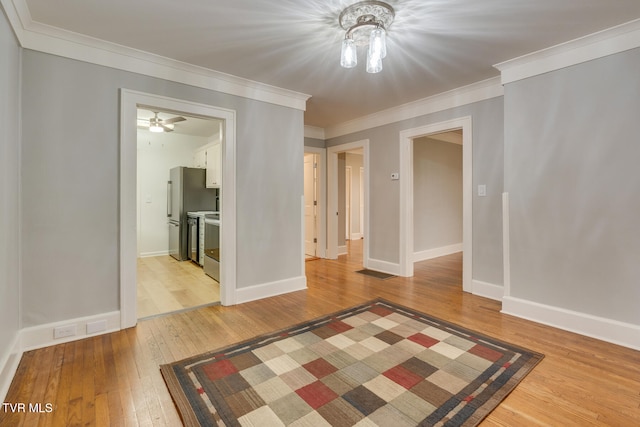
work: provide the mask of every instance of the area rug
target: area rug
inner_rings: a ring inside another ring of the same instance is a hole
[[[277,332],[261,336],[224,348],[160,367],[164,379],[186,426],[388,426],[475,426],[499,404],[544,356],[381,299],[367,303]]]
[[[365,275],[383,280],[396,277],[395,275],[378,271],[366,269],[364,269],[356,271],[356,273],[364,274]]]

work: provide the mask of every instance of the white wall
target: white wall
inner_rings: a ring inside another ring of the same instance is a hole
[[[0,8],[0,73],[0,402],[4,398],[17,364],[19,355],[16,351],[20,321],[20,276],[19,272],[20,232],[20,206],[19,191],[20,161],[20,121],[19,117],[20,103],[20,48]]]
[[[138,129],[137,171],[138,241],[138,256],[155,256],[168,254],[168,233],[166,209],[167,203],[167,184],[170,169],[179,166],[193,166],[193,151],[211,141],[206,138],[183,135],[174,132],[170,133],[153,133],[144,129]]]
[[[462,244],[463,197],[462,172],[462,145],[446,142],[425,137],[414,140],[414,165],[413,169],[414,179],[414,252],[422,252]]]

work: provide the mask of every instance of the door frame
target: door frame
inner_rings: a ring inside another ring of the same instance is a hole
[[[196,116],[223,119],[222,170],[224,186],[220,191],[221,205],[221,218],[224,222],[221,232],[220,252],[225,263],[221,263],[220,284],[220,296],[222,305],[233,305],[236,301],[236,186],[235,178],[236,152],[236,112],[232,110],[158,95],[124,89],[120,89],[120,163],[119,167],[120,189],[120,208],[119,212],[120,232],[119,258],[120,262],[120,294],[121,328],[134,327],[137,322],[137,276],[136,272],[137,252],[137,201],[136,197],[137,181],[137,108],[141,106],[152,107]]]
[[[327,258],[336,259],[338,255],[338,222],[337,217],[338,195],[338,154],[340,153],[362,148],[363,152],[364,181],[362,185],[362,190],[364,194],[364,206],[365,206],[363,230],[363,267],[367,268],[369,264],[369,219],[370,211],[369,207],[370,153],[370,143],[369,139],[364,139],[359,141],[333,146],[327,148]]]
[[[327,234],[326,217],[326,190],[325,186],[326,180],[327,151],[323,148],[310,147],[304,146],[304,154],[315,154],[317,162],[316,194],[318,198],[316,231],[317,237],[316,256],[320,258],[327,258],[327,242],[326,238]],[[303,264],[305,259],[304,248],[304,243],[305,235],[303,230]],[[304,194],[303,196],[303,209],[302,213],[303,227],[304,229]]]
[[[405,178],[400,180],[400,262],[401,276],[410,277],[414,272],[414,244],[413,235],[414,231],[413,180],[413,149],[414,139],[421,137],[458,129],[463,129],[463,147],[463,291],[472,292],[473,287],[472,280],[472,251],[473,247],[472,216],[473,179],[472,120],[471,115],[450,120],[400,131],[400,176]]]

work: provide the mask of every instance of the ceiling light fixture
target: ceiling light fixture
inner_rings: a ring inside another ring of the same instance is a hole
[[[161,125],[161,119],[158,118],[158,114],[159,113],[155,112],[155,117],[149,119],[149,132],[160,133],[165,131]]]
[[[386,31],[393,21],[395,14],[394,10],[389,4],[379,1],[368,0],[356,3],[344,9],[339,17],[340,26],[346,30],[345,37],[342,44],[341,59],[341,66],[345,68],[354,68],[357,64],[357,46],[368,46],[366,69],[367,73],[379,73],[382,69],[382,60],[386,55]]]

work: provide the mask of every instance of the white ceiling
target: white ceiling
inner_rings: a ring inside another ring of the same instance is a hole
[[[305,115],[305,124],[320,127],[334,125],[385,109],[497,76],[498,72],[493,65],[519,56],[640,18],[640,0],[387,0],[396,10],[396,19],[388,30],[388,53],[382,73],[370,75],[365,72],[362,57],[356,69],[342,69],[339,64],[340,45],[345,33],[337,23],[341,10],[356,0],[135,0],[26,0],[33,21],[49,25],[211,69],[311,95]]]

